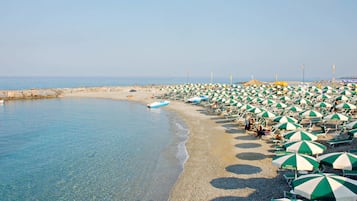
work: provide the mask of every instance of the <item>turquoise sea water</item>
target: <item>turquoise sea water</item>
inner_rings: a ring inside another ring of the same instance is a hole
[[[149,110],[143,105],[131,102],[97,99],[64,99],[59,99],[16,101],[7,102],[4,106],[0,106],[0,200],[167,200],[171,189],[182,169],[187,156],[184,146],[188,132],[183,123],[175,114],[162,109]]]

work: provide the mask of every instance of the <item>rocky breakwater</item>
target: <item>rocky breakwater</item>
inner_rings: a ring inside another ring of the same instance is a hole
[[[12,100],[31,99],[36,99],[51,98],[55,98],[60,97],[63,92],[61,89],[31,89],[27,90],[0,90],[0,99],[3,100]]]

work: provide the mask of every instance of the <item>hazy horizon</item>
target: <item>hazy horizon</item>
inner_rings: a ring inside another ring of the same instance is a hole
[[[263,1],[239,1],[234,0],[222,1],[203,0],[195,1],[81,1],[32,1],[17,0],[2,2],[0,8],[0,76],[49,76],[76,77],[80,76],[149,77],[210,77],[212,72],[216,78],[250,78],[274,80],[276,75],[282,80],[317,80],[357,75],[357,37],[357,2],[352,0],[338,1],[331,0],[301,1],[285,1],[281,0]],[[333,74],[332,65],[336,66]]]

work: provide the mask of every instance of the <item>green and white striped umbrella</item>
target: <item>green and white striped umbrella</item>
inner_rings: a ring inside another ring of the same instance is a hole
[[[344,95],[342,95],[337,97],[336,96],[335,100],[346,101],[348,100],[348,97]]]
[[[294,118],[286,116],[278,116],[274,118],[273,121],[274,122],[284,123],[287,122],[296,123],[299,121]]]
[[[277,102],[274,102],[276,101],[269,99],[267,99],[261,102],[263,103],[261,104],[266,105],[271,105]]]
[[[272,164],[277,167],[285,169],[298,170],[302,170],[311,171],[315,169],[318,169],[319,166],[319,162],[314,157],[307,155],[296,153],[291,153],[283,155],[275,156],[272,161]]]
[[[297,112],[301,112],[304,110],[298,106],[292,106],[287,109],[290,111]]]
[[[320,117],[324,116],[319,112],[314,110],[308,110],[302,113],[301,114],[302,117],[308,117],[306,118],[316,117]]]
[[[280,103],[273,104],[272,106],[280,109],[281,108],[285,108],[288,106],[286,104],[282,103],[278,102]]]
[[[322,164],[330,166],[335,169],[352,170],[357,170],[357,155],[347,152],[333,152],[335,153],[330,153],[322,155],[318,157],[318,161]]]
[[[274,126],[276,129],[285,130],[295,130],[299,128],[302,128],[302,125],[294,123],[288,122],[283,122],[285,123],[280,123]]]
[[[332,106],[332,104],[324,102],[318,102],[320,103],[316,103],[314,106],[314,107],[319,108],[331,108]]]
[[[335,107],[338,109],[356,109],[356,106],[354,104],[346,103],[342,103],[340,104],[339,104]]]
[[[342,114],[338,113],[333,113],[331,114],[330,114],[324,117],[325,120],[335,120],[344,121],[348,121],[349,118],[346,116]]]
[[[295,101],[296,104],[305,105],[310,105],[311,103],[311,101],[303,98],[299,99]]]
[[[297,152],[299,153],[312,155],[321,154],[326,150],[326,146],[323,145],[317,142],[302,140],[303,141],[288,142],[283,145],[286,149],[286,151],[291,152]]]
[[[287,96],[283,96],[280,98],[278,98],[282,101],[290,101],[291,99],[291,98]]]
[[[346,125],[346,128],[349,129],[356,129],[357,127],[357,120],[352,122],[351,122]]]
[[[311,174],[303,175],[299,177],[292,182],[293,188],[294,193],[304,197],[311,200],[334,200],[353,201],[357,201],[357,181],[344,177],[333,174],[321,173],[319,174]]]
[[[244,110],[248,110],[252,108],[256,108],[255,107],[249,104],[246,104],[244,105],[239,109]]]
[[[308,132],[300,130],[295,130],[297,131],[291,131],[283,134],[283,138],[287,139],[292,142],[293,141],[302,141],[300,140],[314,141],[318,139],[317,136],[314,135]]]
[[[317,97],[318,100],[324,100],[329,99],[332,97],[326,94],[322,94],[318,96]]]
[[[260,108],[255,107],[253,108],[249,109],[246,111],[252,113],[257,114],[263,112],[264,110]]]
[[[256,116],[258,116],[264,118],[273,118],[277,116],[273,113],[268,111],[264,111],[260,113]]]

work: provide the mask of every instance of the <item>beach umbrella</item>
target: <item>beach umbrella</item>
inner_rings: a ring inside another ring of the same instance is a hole
[[[277,116],[273,113],[268,111],[264,111],[260,113],[256,116],[258,116],[264,118],[273,118]]]
[[[313,141],[317,140],[317,136],[314,135],[306,131],[298,130],[294,131],[291,131],[283,134],[283,138],[288,139],[290,141],[300,141],[302,140]]]
[[[304,197],[311,200],[334,200],[353,201],[357,201],[357,181],[344,177],[333,174],[320,173],[318,174],[311,174],[303,175],[299,177],[292,182],[293,188],[294,193]]]
[[[244,110],[248,110],[252,108],[256,108],[255,107],[249,104],[246,104],[244,105],[239,109]]]
[[[246,111],[252,113],[257,114],[262,112],[265,110],[255,107],[253,108],[249,109]]]
[[[344,90],[339,93],[342,95],[350,96],[353,94],[351,92],[347,90]]]
[[[303,110],[303,109],[297,106],[292,106],[288,108],[289,111],[298,112],[302,112]]]
[[[348,121],[348,117],[342,114],[336,113],[332,113],[334,114],[330,114],[324,117],[325,120],[333,120],[344,121]]]
[[[288,142],[283,145],[286,149],[286,151],[292,152],[296,152],[304,154],[314,155],[323,153],[326,149],[326,146],[323,145],[317,142],[316,142],[304,140],[300,141]]]
[[[286,104],[282,103],[277,103],[272,105],[274,106],[272,107],[280,108],[278,109],[285,108],[288,106]]]
[[[295,130],[299,128],[302,128],[302,125],[294,123],[288,122],[282,122],[284,123],[280,123],[274,126],[276,129],[285,130]]]
[[[335,153],[330,153],[322,155],[318,157],[318,161],[322,164],[330,166],[335,169],[350,170],[357,170],[357,155],[347,152],[333,152]]]
[[[301,114],[302,117],[309,117],[307,118],[316,117],[320,117],[324,116],[319,112],[314,110],[308,110],[302,113]]]
[[[295,103],[301,105],[310,105],[311,103],[312,102],[306,99],[302,98],[297,100],[296,99]]]
[[[347,101],[348,99],[348,97],[344,95],[340,95],[342,96],[338,96],[334,99],[336,100]]]
[[[357,120],[352,122],[351,122],[346,125],[346,128],[349,129],[356,129],[357,127]]]
[[[285,122],[297,123],[299,121],[294,118],[286,116],[278,116],[274,118],[273,121],[274,122],[284,123]]]
[[[289,154],[275,156],[273,157],[272,162],[273,165],[283,169],[300,170],[311,171],[319,168],[319,163],[316,158],[313,157],[308,155],[296,153],[287,153]]]
[[[320,103],[316,103],[314,106],[314,107],[321,108],[331,108],[332,106],[332,104],[324,102],[318,102]]]
[[[277,102],[274,102],[276,101],[269,99],[265,99],[267,100],[262,101],[262,104],[267,105],[271,105]]]
[[[356,105],[348,103],[342,103],[335,106],[337,107],[335,108],[340,109],[356,109]]]
[[[283,96],[279,98],[281,101],[291,101],[291,98],[287,96]]]
[[[317,99],[320,100],[326,100],[331,98],[332,97],[326,94],[319,94],[321,95],[317,96]]]

